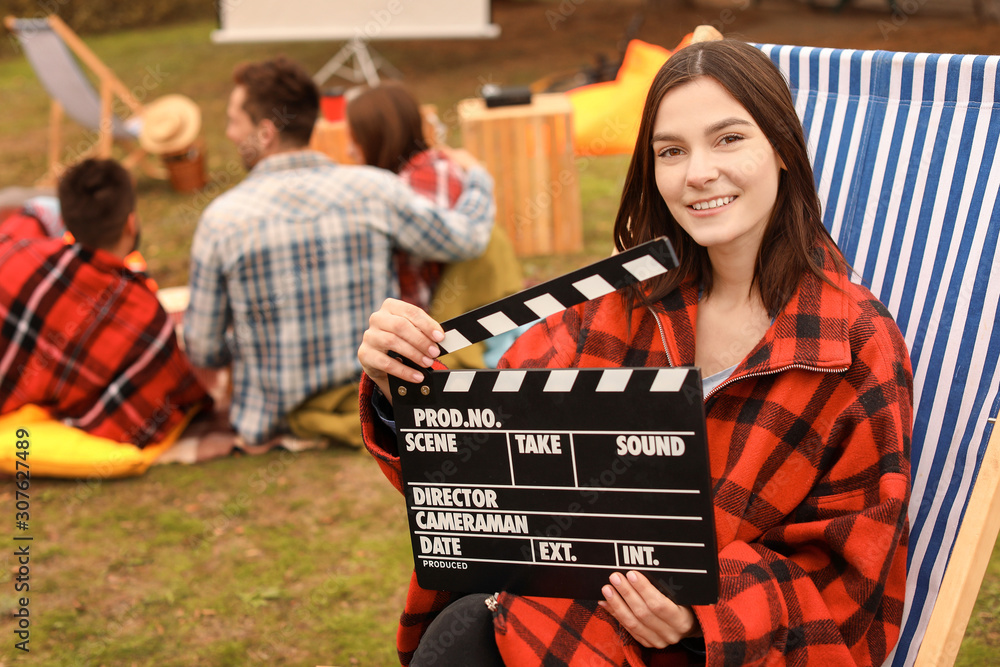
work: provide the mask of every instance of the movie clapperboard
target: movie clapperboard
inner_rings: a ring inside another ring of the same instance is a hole
[[[694,368],[551,369],[426,371],[423,383],[409,383],[390,376],[416,577],[425,589],[595,599],[613,571],[639,570],[678,604],[711,604],[717,600],[718,569],[700,373]],[[660,238],[442,323],[447,336],[439,346],[447,353],[675,268],[677,260],[667,239]]]

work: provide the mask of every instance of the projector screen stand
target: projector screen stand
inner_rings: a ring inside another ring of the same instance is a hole
[[[369,47],[367,41],[359,37],[354,37],[312,77],[319,87],[332,76],[338,76],[356,84],[366,83],[370,86],[377,86],[380,81],[379,75],[380,71],[392,78],[402,78],[402,74],[375,51]]]

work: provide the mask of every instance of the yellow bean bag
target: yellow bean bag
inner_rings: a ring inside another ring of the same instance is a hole
[[[633,39],[629,43],[616,79],[612,81],[582,86],[567,92],[573,108],[574,152],[579,156],[631,154],[636,143],[640,118],[648,90],[657,72],[671,54],[693,42],[721,39],[722,35],[711,26],[699,26],[695,31],[686,35],[672,51],[656,45]]]
[[[0,416],[0,471],[12,474],[27,467],[32,477],[95,478],[103,479],[136,476],[144,473],[160,454],[169,449],[200,408],[191,409],[176,427],[160,442],[141,448],[129,443],[122,443],[93,435],[55,420],[42,407],[27,405],[12,413]],[[15,442],[26,440],[29,444],[27,449],[16,449]],[[16,453],[27,451],[27,455],[20,459]]]

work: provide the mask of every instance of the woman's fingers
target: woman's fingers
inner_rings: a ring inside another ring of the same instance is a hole
[[[662,621],[671,626],[675,626],[684,621],[682,608],[677,605],[652,584],[643,574],[630,570],[624,578],[641,600],[641,604],[645,607],[651,617]]]
[[[457,164],[466,170],[482,165],[467,149],[459,149],[446,146],[441,149],[449,159]]]
[[[423,378],[421,373],[392,357],[389,353],[395,353],[419,366],[428,367],[440,353],[437,343],[444,339],[444,334],[439,324],[417,306],[389,298],[369,319],[369,328],[364,334],[362,343],[358,351],[358,358],[364,370],[388,397],[388,374],[405,380],[417,382]]]
[[[661,592],[641,573],[631,571],[625,576],[615,572],[610,579],[611,585],[604,586],[602,591],[608,602],[606,606],[626,629],[644,646],[662,648],[675,643],[692,632],[695,624],[693,612],[688,608],[678,606]]]
[[[625,588],[621,582],[625,579],[620,574],[616,573],[609,577],[613,585],[606,585],[601,588],[606,601],[604,606],[629,633],[643,646],[653,648],[658,647],[656,634],[641,622],[622,592]]]
[[[387,300],[381,309],[370,317],[370,329],[377,333],[389,335],[381,337],[380,344],[389,346],[381,350],[395,352],[424,367],[430,366],[435,358],[441,353],[436,343],[444,339],[444,334],[440,325],[421,309],[411,304],[396,300]]]
[[[389,354],[390,351],[398,351],[399,355],[409,359],[417,358],[420,365],[425,366],[430,364],[421,360],[427,358],[418,350],[394,336],[370,329],[364,333],[363,342],[358,352],[358,358],[365,372],[373,379],[378,380],[388,375],[392,375],[411,382],[419,382],[422,378],[422,374]]]

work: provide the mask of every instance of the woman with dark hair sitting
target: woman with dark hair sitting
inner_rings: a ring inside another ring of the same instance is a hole
[[[452,207],[462,192],[462,167],[442,150],[430,148],[425,135],[423,120],[418,102],[402,85],[385,83],[376,87],[366,88],[350,99],[346,109],[346,116],[351,142],[351,157],[360,163],[385,169],[397,174],[415,190],[431,199],[439,206]],[[422,260],[402,251],[397,251],[394,256],[395,269],[399,277],[402,300],[427,310],[444,267],[444,263]]]
[[[358,162],[394,172],[415,191],[430,199],[439,207],[452,207],[462,193],[464,169],[473,158],[465,151],[433,144],[433,121],[425,119],[417,99],[401,84],[386,82],[376,87],[366,88],[350,97],[346,110],[352,158]],[[393,269],[398,278],[401,299],[432,313],[437,319],[445,320],[518,291],[523,288],[523,277],[511,243],[502,229],[494,225],[489,245],[481,257],[450,265],[421,258],[401,250],[394,252]],[[459,351],[450,358],[452,366],[477,368],[494,364],[521,331],[515,330],[479,345]],[[444,292],[438,300],[434,298],[438,285],[444,285]]]
[[[850,281],[850,269],[824,225],[802,131],[785,80],[767,57],[746,43],[724,40],[691,45],[673,54],[655,77],[647,96],[614,230],[619,251],[663,235],[673,242],[680,268],[620,293],[613,293],[553,315],[521,336],[501,361],[501,367],[529,368],[698,366],[702,371],[720,578],[719,599],[712,605],[680,607],[638,571],[615,572],[591,600],[535,598],[500,593],[491,612],[451,593],[421,590],[413,580],[397,641],[402,664],[462,664],[463,637],[507,665],[881,665],[898,639],[904,601],[908,524],[909,448],[912,425],[912,373],[905,343],[889,313],[867,289]],[[423,366],[431,366],[444,331],[423,312],[399,301],[388,301],[372,317],[358,356],[367,373],[362,384],[362,420],[366,445],[398,489],[401,485],[395,436],[384,420],[391,412],[387,373],[415,382],[419,374],[388,355],[391,350]],[[478,606],[493,631],[441,640],[443,633]]]

